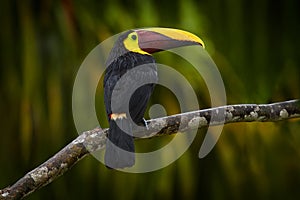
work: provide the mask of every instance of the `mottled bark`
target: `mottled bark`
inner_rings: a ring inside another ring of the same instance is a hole
[[[206,127],[210,125],[219,125],[228,123],[243,122],[250,122],[254,121],[261,122],[273,122],[293,118],[300,118],[300,100],[292,100],[290,101],[282,102],[271,104],[266,104],[260,105],[252,104],[232,105],[196,111],[160,118],[148,120],[148,129],[143,128],[135,132],[136,139],[148,138],[172,134],[179,131],[182,132],[192,129]],[[95,128],[95,129],[84,132],[64,148],[38,167],[28,173],[11,186],[0,190],[0,200],[5,199],[20,199],[42,187],[50,183],[58,177],[62,175],[67,171],[82,158],[92,152],[103,149],[105,148],[106,136],[108,129]]]

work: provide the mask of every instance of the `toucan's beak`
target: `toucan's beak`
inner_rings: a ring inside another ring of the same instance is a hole
[[[204,43],[200,38],[193,34],[189,32],[177,29],[165,28],[148,28],[144,29],[141,29],[135,30],[138,35],[138,41],[140,49],[141,49],[146,52],[151,54],[156,52],[178,47],[194,45],[201,45],[204,49]]]

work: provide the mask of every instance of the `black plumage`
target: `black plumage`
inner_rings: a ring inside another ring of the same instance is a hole
[[[104,79],[104,102],[106,107],[106,111],[110,125],[110,129],[106,146],[105,159],[106,166],[110,168],[121,168],[133,166],[135,162],[134,150],[135,152],[133,136],[132,134],[134,125],[143,123],[144,114],[150,97],[154,88],[155,82],[157,82],[157,71],[154,58],[148,54],[142,54],[130,51],[124,47],[123,40],[133,31],[128,31],[119,37],[114,46],[107,61],[107,67]],[[133,92],[134,88],[138,89]],[[125,103],[129,101],[129,107],[127,103]]]

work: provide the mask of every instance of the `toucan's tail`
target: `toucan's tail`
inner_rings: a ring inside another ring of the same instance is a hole
[[[105,165],[109,168],[122,168],[129,167],[133,166],[135,162],[134,147],[134,140],[132,134],[132,127],[128,119],[124,118],[120,119],[112,120],[110,120],[110,127],[108,137],[106,144],[105,161]]]

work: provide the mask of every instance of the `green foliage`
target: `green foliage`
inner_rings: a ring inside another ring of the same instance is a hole
[[[198,1],[194,0],[158,1],[123,1],[119,0],[103,1],[0,1],[0,20],[1,24],[0,39],[0,114],[1,133],[0,148],[0,189],[11,184],[27,172],[44,161],[77,136],[72,117],[72,88],[77,71],[85,56],[100,42],[110,36],[130,28],[157,26],[173,27],[193,32],[204,40],[208,51],[216,63],[224,80],[229,104],[242,103],[265,103],[300,98],[300,47],[299,1],[293,0],[284,1],[258,0],[247,1],[235,0]],[[213,151],[201,161],[197,156],[203,138],[204,130],[200,130],[196,140],[188,151],[176,162],[161,170],[145,174],[127,174],[107,169],[92,157],[85,158],[64,176],[45,188],[31,195],[28,199],[131,199],[192,199],[196,198],[213,199],[294,199],[300,197],[299,187],[300,181],[300,150],[299,119],[276,123],[227,124],[219,141]],[[189,69],[183,69],[183,74],[190,79],[199,95],[201,107],[209,107],[209,98],[204,84],[199,85]],[[152,101],[171,105],[168,112],[176,113],[177,101],[167,92],[156,92]],[[159,138],[159,140],[137,142],[138,147],[159,147],[167,143],[171,138]],[[172,66],[178,64],[169,54],[163,53],[157,56],[162,63]],[[101,107],[101,89],[99,85],[97,106]],[[106,121],[105,116],[100,114],[99,121]]]

